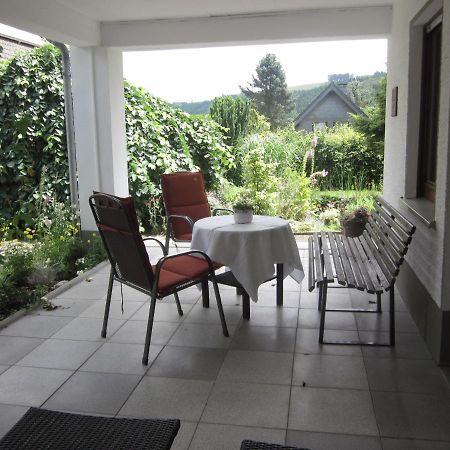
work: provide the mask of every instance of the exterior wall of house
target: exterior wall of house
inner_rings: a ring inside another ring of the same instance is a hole
[[[312,125],[315,123],[325,123],[331,127],[335,122],[344,123],[351,122],[352,120],[348,113],[352,112],[348,107],[334,92],[330,92],[313,110],[296,125],[296,129],[298,130],[302,129],[308,131],[312,131]]]
[[[7,59],[12,57],[17,51],[22,50],[29,50],[37,46],[33,44],[19,41],[13,38],[8,37],[0,35],[0,48],[4,49],[0,52],[0,59]]]
[[[442,362],[450,362],[450,342],[443,337],[450,331],[445,328],[450,322],[449,278],[450,274],[449,244],[450,234],[449,221],[450,213],[448,193],[449,181],[449,162],[450,40],[450,3],[444,0],[444,21],[443,26],[440,107],[437,160],[436,201],[434,207],[430,201],[416,198],[420,93],[422,24],[427,21],[423,12],[430,9],[424,0],[399,0],[394,2],[392,32],[389,42],[388,63],[386,140],[384,176],[384,196],[392,204],[399,209],[418,227],[406,259],[405,268],[401,270],[397,285],[412,313],[436,360]],[[391,118],[391,90],[398,85],[398,115]]]

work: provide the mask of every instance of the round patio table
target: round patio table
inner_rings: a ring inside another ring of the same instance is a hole
[[[287,221],[278,217],[254,215],[251,223],[245,224],[236,224],[232,215],[208,217],[197,221],[194,225],[191,245],[191,249],[201,250],[210,256],[212,260],[220,263],[230,268],[236,279],[255,303],[258,298],[258,288],[260,284],[274,277],[276,265],[280,276],[276,278],[277,282],[281,281],[281,296],[282,294],[282,279],[289,275],[300,283],[304,277],[303,269],[294,235]],[[277,304],[281,304],[277,299]]]

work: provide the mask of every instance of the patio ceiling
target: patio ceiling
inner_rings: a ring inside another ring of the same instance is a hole
[[[130,0],[126,2],[119,0],[100,0],[93,2],[89,0],[3,0],[0,9],[1,22],[55,40],[78,46],[108,46],[126,48],[155,48],[189,46],[233,44],[238,43],[358,38],[385,37],[390,33],[391,11],[394,0],[260,0],[231,0],[227,2],[206,0],[187,1],[181,0]]]
[[[244,1],[238,0],[222,1],[200,0],[189,1],[183,0],[132,0],[125,2],[121,0],[69,0],[57,0],[57,2],[83,15],[99,22],[187,18],[268,13],[318,9],[384,6],[391,6],[394,0],[276,0],[248,0]]]

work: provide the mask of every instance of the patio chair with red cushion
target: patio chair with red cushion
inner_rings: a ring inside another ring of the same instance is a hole
[[[194,223],[200,219],[211,216],[211,209],[206,195],[204,178],[202,172],[179,172],[161,175],[161,185],[166,213],[167,219],[167,226],[165,247],[168,252],[170,237],[175,242],[190,242],[192,238],[192,231]],[[213,209],[213,216],[219,212],[226,212],[230,214],[234,212],[226,209]]]
[[[210,278],[213,284],[224,336],[228,336],[228,332],[218,287],[214,271],[215,267],[210,259],[205,253],[198,251],[188,251],[172,255],[168,255],[162,242],[154,238],[144,239],[154,241],[161,247],[164,256],[155,265],[151,264],[143,239],[140,233],[135,208],[134,201],[131,197],[121,198],[103,193],[94,193],[89,199],[89,203],[111,264],[111,270],[107,294],[103,326],[101,336],[106,337],[108,319],[113,285],[114,280],[145,293],[150,296],[150,305],[144,352],[142,360],[143,364],[147,364],[156,304],[156,300],[174,294],[179,314],[183,314],[177,292]]]

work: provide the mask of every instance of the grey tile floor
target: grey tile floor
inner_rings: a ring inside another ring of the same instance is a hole
[[[300,286],[291,279],[284,280],[284,307],[275,307],[275,288],[271,282],[261,286],[259,302],[251,304],[251,321],[242,321],[240,299],[232,288],[220,287],[231,338],[223,337],[213,294],[209,310],[202,307],[199,290],[195,287],[179,293],[185,316],[178,316],[173,299],[168,298],[157,304],[149,366],[141,366],[141,360],[148,308],[147,296],[124,287],[124,313],[120,306],[120,288],[115,287],[107,338],[102,340],[100,333],[109,269],[103,268],[94,274],[91,281],[82,280],[52,302],[59,307],[53,311],[36,310],[0,331],[0,436],[6,433],[30,406],[84,413],[133,417],[174,417],[182,419],[182,427],[174,444],[173,449],[237,449],[245,438],[321,450],[384,449],[450,449],[450,408],[449,369],[441,370],[433,361],[401,299],[396,300],[397,346],[393,349],[318,345],[317,292],[309,293],[305,281]],[[343,313],[327,315],[327,336],[335,338],[354,338],[375,334],[386,335],[388,325],[384,316]],[[367,306],[371,296],[341,288],[329,290],[329,307]],[[307,251],[301,242],[300,253],[307,274]]]

